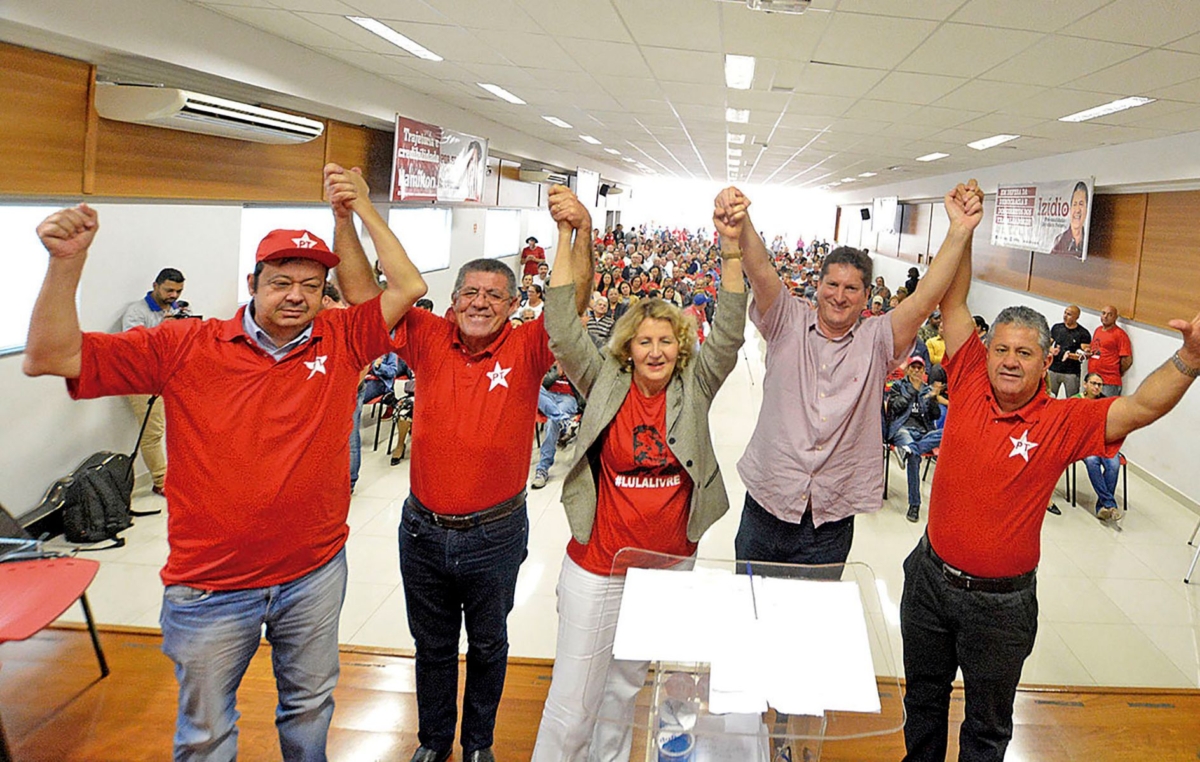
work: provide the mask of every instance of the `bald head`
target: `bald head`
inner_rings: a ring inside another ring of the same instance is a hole
[[[1081,314],[1080,308],[1076,305],[1070,305],[1064,309],[1064,323],[1067,328],[1074,329],[1078,324],[1078,320]]]
[[[1101,313],[1101,323],[1106,328],[1111,328],[1116,324],[1119,314],[1116,307],[1112,305],[1109,305],[1104,307],[1103,311]]]

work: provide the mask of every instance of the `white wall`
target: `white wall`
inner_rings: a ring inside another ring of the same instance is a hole
[[[981,170],[975,173],[985,191],[994,192],[998,183],[1095,175],[1097,187],[1112,193],[1131,186],[1189,184],[1200,180],[1200,132],[1191,134],[1070,154]],[[1200,469],[1196,469],[1193,443],[1196,431],[1200,431],[1200,390],[1193,389],[1172,412],[1150,427],[1130,436],[1122,450],[1131,462],[1195,502],[1200,502]],[[1169,357],[1180,345],[1176,332],[1122,319],[1121,324],[1130,335],[1134,353],[1133,365],[1124,378],[1127,394]],[[982,315],[990,323],[1001,308],[1022,303],[1042,312],[1051,324],[1061,322],[1062,310],[1070,301],[1058,301],[977,281],[972,283],[970,303],[973,313]],[[865,203],[873,196],[897,195],[903,200],[938,198],[962,178],[944,176],[891,185],[839,196],[839,203]],[[876,274],[882,275],[893,290],[905,280],[910,263],[888,257],[874,256]],[[1099,324],[1098,313],[1084,309],[1080,322],[1091,330]],[[930,247],[936,249],[941,241],[933,241]],[[1193,315],[1178,315],[1189,320]]]
[[[238,302],[246,298],[245,274],[237,271],[242,206],[96,203],[101,225],[80,286],[80,321],[84,331],[115,331],[125,307],[145,294],[158,271],[167,266],[180,269],[186,277],[184,298],[205,317],[230,318],[236,311]],[[0,502],[17,516],[35,507],[52,481],[72,471],[85,457],[100,449],[129,451],[138,435],[134,417],[120,399],[105,399],[74,402],[69,399],[63,380],[55,378],[27,378],[21,371],[22,354],[0,357],[0,475]],[[459,266],[482,255],[486,209],[460,206],[453,211],[450,268],[425,275],[437,314],[445,313]],[[137,474],[144,479],[144,465],[138,459]],[[501,260],[516,268],[516,256]]]

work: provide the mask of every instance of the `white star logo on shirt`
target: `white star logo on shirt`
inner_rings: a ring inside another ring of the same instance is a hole
[[[1029,432],[1027,428],[1020,439],[1009,437],[1013,445],[1013,449],[1009,456],[1010,458],[1019,455],[1027,462],[1029,461],[1029,454],[1032,449],[1040,445],[1038,443],[1030,442],[1027,438]]]
[[[305,232],[300,238],[292,239],[293,243],[297,248],[304,249],[315,248],[317,244],[317,241],[311,238],[307,232]]]
[[[511,372],[512,368],[502,368],[497,360],[494,370],[486,373],[490,381],[489,391],[499,386],[509,387],[506,376]]]
[[[313,362],[304,362],[305,366],[309,368],[310,372],[306,380],[311,379],[316,373],[326,374],[325,362],[328,356],[317,356]]]

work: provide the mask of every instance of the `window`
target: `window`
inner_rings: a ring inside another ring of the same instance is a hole
[[[438,270],[448,269],[450,265],[451,233],[451,212],[450,208],[426,207],[415,208],[407,207],[391,207],[388,217],[388,225],[400,240],[413,264],[423,273]]]
[[[30,316],[44,277],[48,262],[48,254],[35,233],[39,223],[60,207],[53,206],[0,205],[0,230],[5,231],[5,279],[6,283],[5,296],[0,302],[0,354],[9,354],[22,351],[27,337]]]
[[[486,209],[485,227],[484,256],[492,259],[517,255],[523,247],[520,236],[520,230],[521,214],[520,210],[500,209]]]
[[[244,207],[242,212],[239,250],[238,271],[235,275],[235,280],[239,303],[246,303],[250,299],[245,284],[245,278],[255,270],[257,246],[269,231],[279,229],[300,229],[309,231],[323,240],[332,248],[334,224],[333,216],[328,206],[306,206],[302,207]]]

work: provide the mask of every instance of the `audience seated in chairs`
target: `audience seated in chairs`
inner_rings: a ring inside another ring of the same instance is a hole
[[[920,356],[912,356],[908,362],[905,378],[893,383],[887,397],[886,410],[888,424],[886,435],[887,441],[894,445],[906,466],[909,504],[907,519],[912,522],[919,521],[921,500],[920,487],[920,457],[940,446],[943,431],[935,425],[941,416],[941,408],[938,401],[939,384],[925,384],[925,362]]]
[[[362,408],[364,404],[379,401],[393,389],[395,380],[398,375],[407,375],[407,365],[401,370],[402,362],[395,353],[389,353],[373,361],[359,387],[354,424],[352,430],[350,447],[351,455],[350,482],[352,492],[357,481],[361,462],[361,438],[360,429]],[[381,410],[377,415],[384,415]]]
[[[1123,514],[1116,501],[1115,490],[1120,470],[1121,458],[1119,453],[1116,457],[1108,458],[1101,455],[1088,456],[1083,460],[1092,486],[1097,496],[1097,502],[1094,511],[1096,517],[1103,521],[1120,519]],[[1087,399],[1099,399],[1103,397],[1103,381],[1099,373],[1087,373],[1081,392],[1076,397]]]

